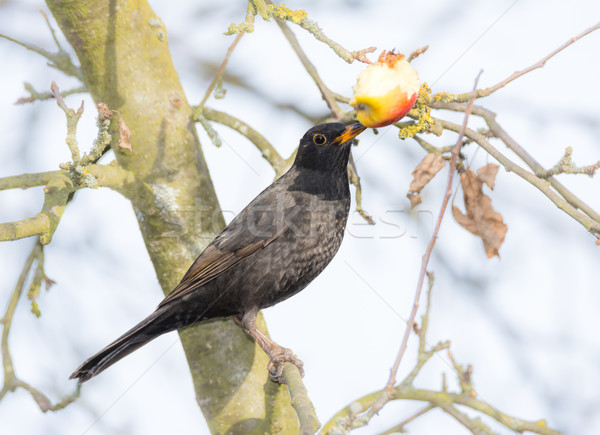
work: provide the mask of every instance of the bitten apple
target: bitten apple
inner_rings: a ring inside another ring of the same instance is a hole
[[[404,117],[410,110],[416,101],[420,86],[418,74],[404,58],[405,55],[383,50],[377,62],[371,64],[363,71],[359,75],[350,104],[356,109],[358,121],[367,127],[374,128],[389,125]]]

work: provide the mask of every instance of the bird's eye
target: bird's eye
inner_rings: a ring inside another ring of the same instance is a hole
[[[320,134],[315,134],[313,137],[313,142],[317,145],[322,145],[326,143],[326,139],[324,135]]]

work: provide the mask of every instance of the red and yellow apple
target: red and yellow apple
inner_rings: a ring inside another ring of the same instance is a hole
[[[357,120],[364,125],[371,128],[381,127],[392,124],[406,115],[413,106],[417,98],[420,86],[418,74],[404,58],[405,55],[383,50],[377,62],[370,64],[359,75],[350,104],[354,107],[357,113]]]

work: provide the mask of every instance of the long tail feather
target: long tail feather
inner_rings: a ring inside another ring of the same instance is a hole
[[[125,333],[120,337],[84,362],[70,375],[70,379],[78,379],[78,383],[83,383],[103,371],[107,368],[160,335],[170,331],[176,329],[178,325],[170,325],[164,321],[168,316],[166,306],[165,309],[159,309]]]

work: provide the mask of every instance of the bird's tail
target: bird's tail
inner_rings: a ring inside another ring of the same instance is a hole
[[[168,307],[161,307],[153,313],[96,354],[89,358],[70,375],[70,379],[78,379],[78,383],[83,383],[103,371],[107,368],[160,335],[167,332],[177,329],[180,325],[170,324],[168,312]]]

